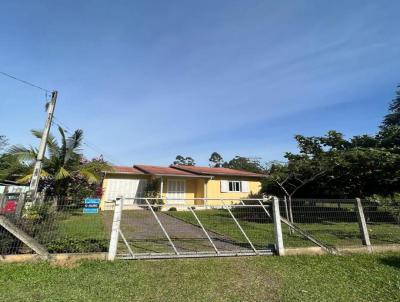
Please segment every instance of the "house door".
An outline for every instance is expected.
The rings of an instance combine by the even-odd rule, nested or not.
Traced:
[[[168,180],[167,191],[167,203],[171,204],[176,203],[183,203],[186,201],[182,200],[185,198],[185,180]]]

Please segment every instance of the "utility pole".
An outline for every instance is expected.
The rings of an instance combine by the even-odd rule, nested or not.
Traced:
[[[57,91],[53,91],[52,94],[50,103],[48,104],[47,113],[47,117],[44,130],[43,131],[36,160],[31,180],[30,185],[29,191],[33,200],[36,198],[40,176],[42,168],[42,162],[45,154],[46,146],[51,125],[57,98]]]

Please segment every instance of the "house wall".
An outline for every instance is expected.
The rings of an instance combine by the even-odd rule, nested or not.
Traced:
[[[232,201],[237,199],[244,198],[248,197],[249,194],[256,194],[260,192],[261,188],[261,181],[257,179],[252,178],[240,177],[215,177],[212,179],[203,179],[197,178],[191,179],[187,178],[185,179],[186,185],[186,191],[185,198],[188,199],[186,203],[188,205],[204,205],[204,200],[196,200],[192,198],[203,198],[216,199],[207,201],[209,205],[220,205],[221,203],[220,199],[232,199]],[[249,192],[221,192],[221,180],[248,181],[249,185]],[[167,186],[168,179],[177,179],[179,178],[168,177],[164,177],[164,182],[162,198],[166,198],[168,185]],[[225,202],[230,204],[229,200]]]
[[[188,199],[185,205],[204,205],[203,200],[194,200],[194,198],[203,198],[216,199],[214,200],[209,200],[208,205],[221,205],[220,199],[239,199],[248,197],[249,194],[256,194],[260,192],[261,188],[261,181],[253,178],[239,177],[223,177],[217,176],[212,179],[194,178],[187,178],[167,177],[163,176],[163,191],[161,195],[162,199],[167,197],[168,183],[168,179],[181,179],[185,180],[186,188],[185,198]],[[102,184],[103,190],[103,194],[100,205],[100,209],[105,209],[109,179],[139,179],[151,180],[151,175],[114,174],[106,174]],[[249,185],[249,192],[221,192],[221,180],[248,181]],[[226,203],[231,203],[227,200]]]
[[[123,174],[112,174],[107,173],[104,178],[102,184],[103,193],[102,196],[100,204],[100,209],[103,210],[107,207],[106,204],[108,194],[109,184],[109,180],[112,179],[121,179],[142,180],[150,180],[150,176],[146,175]]]
[[[250,194],[256,194],[260,192],[261,188],[261,181],[253,178],[239,177],[221,177],[217,176],[219,177],[215,177],[207,182],[207,197],[211,199],[235,199],[246,198]],[[221,192],[221,180],[244,181],[248,181],[249,185],[249,192]],[[220,204],[219,200],[213,201],[211,200],[207,202],[211,205],[215,204]]]

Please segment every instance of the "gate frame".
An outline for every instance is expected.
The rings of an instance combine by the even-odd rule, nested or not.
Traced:
[[[256,248],[231,211],[230,206],[225,204],[224,199],[217,199],[221,201],[221,209],[227,210],[242,234],[250,245],[251,250],[223,251],[219,250],[216,246],[193,209],[189,206],[185,206],[193,215],[215,251],[213,252],[179,252],[156,214],[147,198],[137,198],[145,201],[144,206],[147,206],[152,213],[174,251],[174,253],[145,253],[135,254],[127,241],[120,228],[124,201],[124,197],[120,196],[115,201],[115,205],[109,250],[107,258],[110,261],[114,261],[117,257],[117,252],[119,237],[120,236],[126,246],[127,246],[130,256],[118,257],[120,259],[155,259],[180,258],[222,257],[243,256],[268,255],[273,255],[274,253],[278,255],[284,255],[283,240],[279,208],[279,199],[276,197],[264,197],[261,199],[228,199],[231,200],[237,200],[240,204],[234,206],[249,207],[261,207],[270,219],[271,215],[265,207],[264,203],[269,202],[272,198],[273,207],[275,243],[275,250],[269,249],[262,250]],[[260,205],[245,205],[242,200],[256,200]],[[202,198],[204,200],[210,200]]]

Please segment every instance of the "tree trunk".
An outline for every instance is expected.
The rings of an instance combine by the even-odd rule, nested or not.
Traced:
[[[291,195],[288,196],[289,206],[289,220],[292,224],[294,223],[293,214],[292,203],[292,199]]]
[[[289,216],[288,207],[287,198],[288,197],[284,196],[284,203],[285,209],[286,219],[289,220]]]
[[[288,205],[289,211],[288,215],[289,215],[288,219],[293,225],[293,215],[292,204],[292,200],[291,195],[288,195]],[[295,232],[294,231],[290,226],[289,228],[289,232],[291,235]]]

